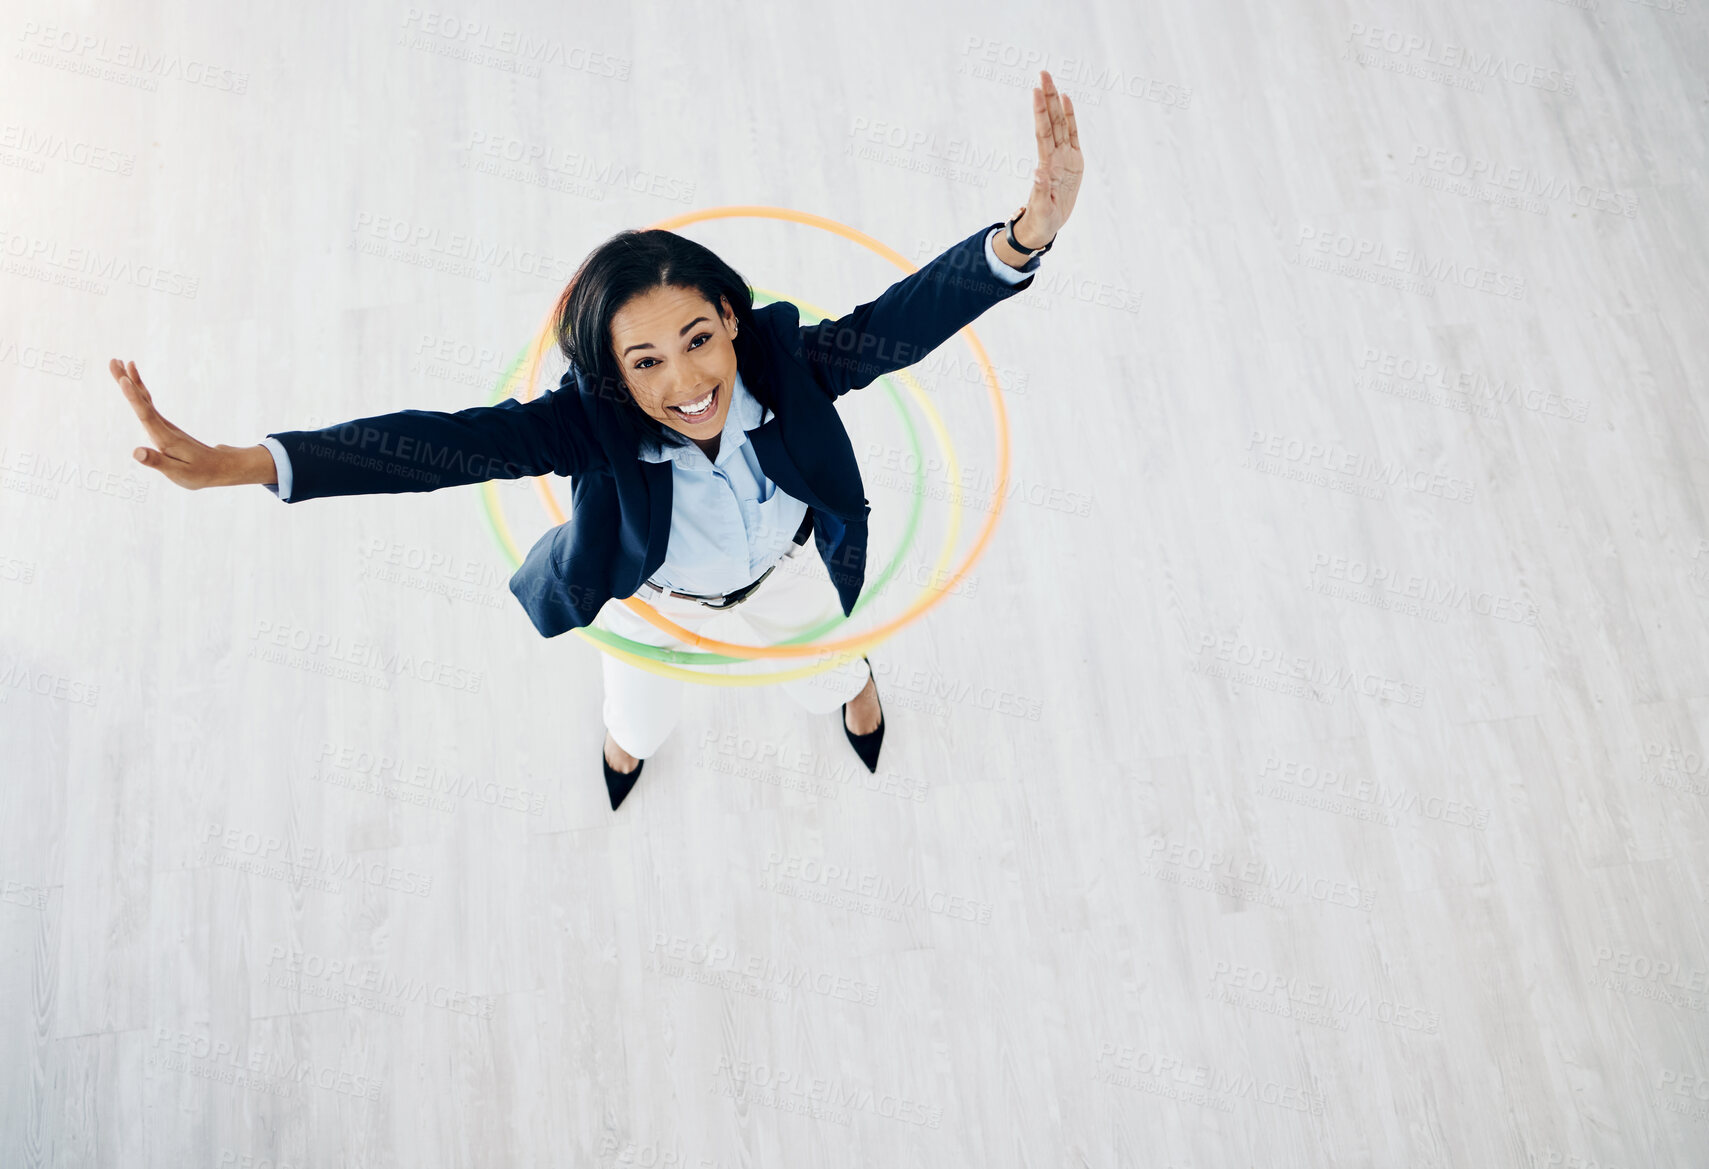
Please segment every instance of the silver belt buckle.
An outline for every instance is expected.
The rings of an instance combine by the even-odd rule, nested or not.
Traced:
[[[735,601],[729,601],[729,594],[695,595],[677,594],[672,590],[666,590],[649,580],[643,582],[639,589],[649,600],[654,601],[667,594],[680,596],[684,599],[690,599],[714,609],[726,609],[751,597],[776,566],[775,562],[748,586],[744,586],[747,590],[743,597]]]
[[[680,599],[689,599],[706,603],[701,597],[677,593],[673,590],[665,589],[650,580],[643,582],[638,591],[651,602],[655,602],[667,596],[674,596]],[[718,599],[722,599],[722,595],[718,595]]]
[[[724,604],[727,594],[717,594],[705,595],[678,593],[674,590],[666,590],[650,582],[646,583],[656,591],[656,597],[662,597],[668,595],[683,599],[690,600],[711,608],[724,608],[729,606]]]

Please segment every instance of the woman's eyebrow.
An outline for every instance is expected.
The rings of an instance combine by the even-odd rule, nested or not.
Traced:
[[[679,330],[679,337],[685,334],[695,325],[710,320],[704,316],[700,316],[691,321]],[[625,348],[622,355],[636,349],[650,349],[655,347],[650,343],[639,343]]]

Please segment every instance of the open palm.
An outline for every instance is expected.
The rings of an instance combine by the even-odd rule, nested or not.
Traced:
[[[224,486],[246,481],[238,476],[241,463],[241,449],[223,444],[210,446],[194,438],[160,414],[134,362],[122,362],[115,358],[110,361],[109,370],[155,446],[135,448],[133,455],[138,461],[160,472],[177,485],[193,490],[211,486]]]
[[[1038,162],[1023,215],[1015,227],[1016,238],[1028,249],[1041,247],[1050,241],[1069,217],[1076,200],[1084,168],[1073,103],[1071,98],[1059,92],[1048,71],[1041,71],[1041,85],[1033,89],[1033,110]]]

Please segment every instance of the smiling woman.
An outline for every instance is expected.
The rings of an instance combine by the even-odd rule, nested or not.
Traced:
[[[553,393],[451,411],[405,409],[310,431],[274,432],[254,447],[207,446],[161,417],[134,363],[112,362],[112,374],[158,449],[137,448],[136,458],[186,488],[260,482],[289,504],[329,496],[428,491],[485,481],[557,474],[573,478],[574,515],[539,538],[509,585],[538,631],[547,638],[589,625],[666,650],[692,648],[631,614],[621,601],[639,595],[688,636],[775,647],[821,621],[833,605],[850,615],[864,584],[869,504],[836,399],[925,356],[992,306],[1025,289],[1074,205],[1083,170],[1073,106],[1044,71],[1032,99],[1039,162],[1026,203],[1006,220],[987,225],[844,317],[804,327],[787,301],[755,309],[747,281],[708,248],[666,230],[622,231],[599,245],[579,266],[554,308],[554,333],[569,366]],[[603,767],[611,807],[616,810],[678,719],[683,681],[647,672],[605,654]],[[885,724],[869,662],[849,651],[810,676],[776,683],[811,713],[842,709],[844,734],[866,767],[875,772]],[[735,661],[709,668],[730,673],[763,672],[765,662]],[[803,555],[811,534],[819,556]]]
[[[752,322],[753,302],[749,284],[719,256],[694,241],[666,230],[621,231],[592,252],[574,274],[557,307],[559,349],[601,387],[610,387],[626,429],[637,438],[670,441],[666,429],[691,439],[711,459],[716,459],[738,365],[752,369],[765,359],[750,343],[737,348],[743,322]],[[756,393],[770,407],[763,385]]]

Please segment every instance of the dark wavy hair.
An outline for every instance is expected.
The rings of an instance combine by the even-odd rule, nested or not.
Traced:
[[[631,299],[665,285],[696,291],[720,314],[720,297],[728,299],[739,327],[734,343],[744,386],[764,405],[776,411],[769,384],[770,359],[755,322],[752,291],[743,277],[709,248],[670,231],[629,229],[617,233],[598,246],[582,261],[561,295],[553,315],[559,350],[590,379],[598,395],[614,402],[619,423],[630,437],[662,439],[668,428],[646,413],[634,400],[621,375],[611,338],[611,320]]]

